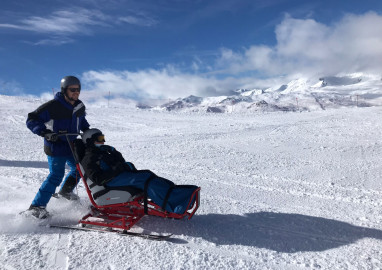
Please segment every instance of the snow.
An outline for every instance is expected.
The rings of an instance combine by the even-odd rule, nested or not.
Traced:
[[[140,110],[129,107],[104,107],[88,104],[88,119],[92,126],[104,131],[107,142],[122,152],[127,160],[132,161],[138,169],[149,169],[179,184],[194,184],[202,187],[200,209],[191,220],[167,220],[147,216],[137,225],[139,230],[174,234],[170,241],[158,242],[137,238],[92,232],[70,231],[55,228],[21,217],[18,213],[28,208],[40,185],[48,173],[46,157],[42,148],[42,139],[32,134],[25,126],[26,115],[44,101],[31,98],[0,96],[0,135],[2,139],[0,157],[0,269],[20,269],[382,269],[382,181],[382,166],[380,160],[382,153],[382,107],[355,107],[299,112],[262,112],[218,114]],[[90,203],[81,183],[78,189],[80,203],[51,198],[48,209],[53,215],[51,223],[74,224],[85,213]]]
[[[250,113],[258,111],[313,111],[337,108],[343,106],[347,107],[351,106],[355,107],[382,106],[382,94],[381,96],[382,83],[381,76],[377,75],[362,73],[354,73],[352,74],[340,74],[336,76],[329,76],[318,78],[298,78],[281,85],[274,85],[265,89],[239,89],[232,91],[232,96],[204,97],[205,98],[192,96],[185,98],[180,98],[166,103],[160,106],[153,108],[153,110],[161,110],[191,112],[208,112],[231,113],[233,112]]]

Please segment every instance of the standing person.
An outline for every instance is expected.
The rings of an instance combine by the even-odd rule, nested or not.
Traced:
[[[47,218],[49,214],[46,207],[50,199],[61,182],[65,174],[65,164],[68,164],[70,171],[66,177],[62,186],[58,194],[67,199],[78,199],[78,196],[72,193],[80,177],[76,169],[75,162],[66,136],[56,136],[62,133],[79,133],[80,130],[85,131],[89,129],[89,124],[85,117],[85,106],[79,99],[81,88],[81,84],[79,79],[73,76],[66,76],[61,81],[61,92],[56,93],[53,100],[47,102],[39,107],[34,111],[28,114],[26,125],[32,132],[44,138],[44,150],[48,160],[50,173],[39,189],[30,207],[26,212],[37,218],[42,219]],[[69,140],[73,141],[77,136],[68,136]]]

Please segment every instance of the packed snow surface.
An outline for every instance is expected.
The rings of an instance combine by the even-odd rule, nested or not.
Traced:
[[[139,169],[148,169],[179,184],[194,184],[202,187],[200,209],[191,220],[168,220],[146,216],[138,225],[136,230],[174,234],[170,241],[155,241],[95,232],[72,231],[55,228],[21,217],[18,213],[28,208],[39,187],[48,174],[47,160],[42,148],[42,138],[32,134],[25,126],[26,115],[44,102],[38,99],[0,96],[0,134],[1,138],[0,171],[0,268],[8,270],[23,269],[382,269],[382,141],[382,107],[332,109],[307,112],[266,112],[210,114],[200,113],[149,111],[126,108],[88,106],[88,119],[92,126],[99,128],[105,133],[107,143],[114,146]],[[90,203],[81,182],[78,188],[80,202],[69,202],[62,199],[51,199],[47,209],[54,215],[50,223],[73,224],[85,214]]]

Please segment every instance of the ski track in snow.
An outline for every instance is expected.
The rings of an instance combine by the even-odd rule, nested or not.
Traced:
[[[0,156],[0,269],[250,269],[382,269],[382,188],[381,177],[382,133],[382,108],[345,108],[333,110],[298,113],[209,114],[142,111],[130,108],[103,108],[88,106],[88,119],[92,126],[103,130],[107,142],[114,146],[140,169],[149,169],[179,184],[195,184],[201,186],[201,207],[191,221],[168,220],[152,217],[144,217],[135,230],[150,232],[174,233],[169,241],[156,242],[138,238],[91,232],[70,231],[39,224],[17,215],[28,207],[41,183],[48,174],[47,162],[42,147],[42,139],[32,134],[25,126],[26,114],[41,104],[40,100],[0,96],[0,134],[3,138]],[[77,191],[81,199],[79,203],[52,198],[47,209],[53,214],[52,223],[74,224],[87,210],[89,203],[84,188],[81,183]]]

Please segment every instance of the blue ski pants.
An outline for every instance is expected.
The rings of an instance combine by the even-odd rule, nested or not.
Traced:
[[[145,189],[146,181],[151,178],[151,179],[147,187],[147,195],[152,201],[160,206],[162,206],[165,200],[166,196],[170,189],[172,189],[170,194],[165,205],[165,210],[175,213],[181,214],[188,209],[186,209],[189,202],[191,198],[192,193],[196,190],[197,186],[177,186],[180,188],[174,188],[176,185],[172,182],[164,178],[156,176],[154,173],[148,170],[139,170],[135,171],[124,172],[120,174],[112,180],[105,185],[109,187],[127,186],[131,186],[143,190]]]
[[[76,169],[76,164],[74,158],[71,156],[47,156],[48,160],[49,168],[50,173],[46,179],[42,184],[34,199],[32,203],[33,206],[46,206],[52,196],[55,192],[56,188],[60,185],[65,174],[65,166],[67,163],[70,168],[70,171],[66,177],[63,186],[70,175],[71,176],[79,180],[80,176]]]

